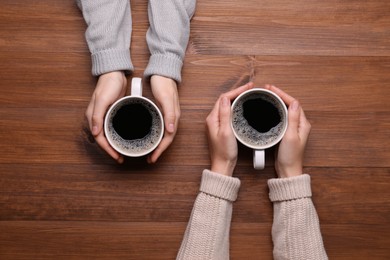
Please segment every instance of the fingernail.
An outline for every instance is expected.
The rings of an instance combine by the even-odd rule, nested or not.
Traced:
[[[175,128],[174,130],[174,124],[172,123],[171,122],[168,126],[168,131],[170,132],[174,132]]]
[[[98,127],[97,126],[93,126],[92,131],[93,134],[97,134],[98,132]]]
[[[299,105],[297,101],[293,101],[293,103],[291,104],[291,108],[294,112],[295,111],[298,109]]]

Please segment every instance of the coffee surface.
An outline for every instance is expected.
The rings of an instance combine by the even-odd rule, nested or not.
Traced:
[[[264,99],[260,98],[257,98],[248,100],[243,103],[243,115],[246,120],[250,126],[260,133],[265,133],[269,131],[280,123],[281,119],[279,110],[270,102]]]
[[[128,140],[132,140],[144,138],[146,136],[150,133],[152,125],[152,116],[148,109],[144,105],[137,103],[132,104],[127,104],[120,108],[116,113],[113,118],[113,126],[115,130],[123,139]]]
[[[106,136],[110,139],[112,145],[122,153],[131,154],[135,156],[155,148],[163,134],[163,122],[157,109],[150,103],[142,99],[135,98],[124,101],[121,105],[114,108],[108,117]]]
[[[251,146],[260,148],[272,144],[279,139],[282,132],[286,125],[287,116],[283,111],[281,104],[272,96],[262,93],[250,93],[250,94],[242,97],[236,102],[232,110],[232,126],[237,136],[239,137],[240,141],[245,143]]]

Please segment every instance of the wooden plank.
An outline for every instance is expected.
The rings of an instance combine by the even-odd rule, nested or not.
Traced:
[[[379,260],[382,259],[388,259],[390,256],[389,248],[390,240],[389,241],[390,234],[390,230],[387,225],[385,226],[373,224],[372,225],[350,224],[336,224],[332,225],[321,225],[321,229],[325,246],[329,259],[375,259]]]
[[[154,166],[144,167],[140,165],[127,165],[123,168],[114,166],[89,165],[26,165],[3,164],[0,166],[2,190],[0,201],[1,206],[0,213],[1,220],[65,220],[70,221],[81,220],[86,221],[185,222],[190,213],[195,197],[198,191],[201,173],[206,166],[201,167],[177,166]],[[390,197],[387,191],[390,187],[390,173],[388,168],[307,168],[306,172],[310,173],[312,177],[313,196],[321,221],[325,224],[355,224],[370,225],[377,224],[388,225],[390,209],[380,205],[388,205]],[[234,205],[234,221],[249,223],[272,223],[272,206],[268,198],[267,180],[275,176],[272,166],[260,172],[249,167],[238,165],[235,175],[243,181],[238,201]]]
[[[38,221],[34,222],[12,222],[2,221],[0,225],[2,231],[0,235],[0,258],[5,259],[105,259],[174,259],[180,244],[183,231],[185,227],[183,223],[170,223],[116,222],[59,222],[55,221],[43,222]]]
[[[314,55],[337,56],[386,56],[390,55],[389,39],[390,33],[389,29],[390,19],[387,14],[390,10],[390,3],[384,0],[364,1],[343,1],[335,0],[324,2],[309,0],[294,2],[282,0],[268,0],[259,2],[255,0],[246,1],[244,3],[231,0],[229,1],[199,1],[197,13],[192,22],[192,35],[193,47],[199,54],[285,55]]]
[[[22,221],[14,222],[2,221],[0,225],[2,231],[0,235],[0,256],[5,259],[78,259],[82,258],[105,259],[174,259],[180,246],[186,223],[136,222],[79,222],[43,221],[29,222]],[[372,225],[365,227],[358,225],[348,224],[346,225],[325,225],[321,227],[328,256],[332,259],[387,259],[389,255],[388,248],[390,230],[383,230],[382,225]],[[239,223],[233,223],[231,230],[231,259],[272,259],[272,252],[271,229],[270,225]],[[349,241],[344,241],[347,235]]]

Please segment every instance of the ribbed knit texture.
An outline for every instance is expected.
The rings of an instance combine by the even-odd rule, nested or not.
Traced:
[[[85,36],[92,58],[92,74],[96,76],[113,71],[122,70],[128,73],[134,70],[130,55],[130,47],[132,27],[130,4],[130,0],[77,0],[78,5],[82,12],[88,27]],[[151,56],[145,72],[145,78],[155,74],[171,78],[179,82],[181,81],[181,71],[186,48],[189,40],[190,24],[190,20],[195,11],[196,0],[149,0],[148,11],[150,26],[146,37]]]
[[[110,50],[105,50],[93,53],[91,54],[92,60],[92,74],[96,76],[112,71],[125,71],[126,74],[133,70],[133,66],[130,60],[130,53],[129,49],[119,50],[112,49]]]
[[[181,81],[181,71],[183,64],[184,56],[189,39],[190,27],[190,20],[195,12],[196,0],[149,0],[148,9],[149,24],[150,24],[146,37],[151,57],[144,73],[145,78],[155,74],[171,78],[179,82]]]
[[[126,0],[77,0],[78,5],[82,12],[87,25],[87,29],[85,35],[90,52],[92,56],[92,74],[96,76],[113,71],[122,70],[128,73],[133,70],[133,65],[130,58],[130,43],[132,28],[132,22],[130,8],[130,1]]]
[[[237,178],[228,177],[221,174],[215,173],[208,170],[204,170],[202,177],[202,183],[201,181],[200,191],[204,193],[224,199],[233,202],[237,199],[239,187],[240,187],[240,180]]]
[[[274,259],[304,260],[315,259],[328,259],[324,247],[320,231],[318,216],[311,199],[310,176],[305,174],[297,177],[282,179],[272,179],[268,181],[271,199],[274,203],[274,221],[272,229],[272,237],[274,245]],[[240,184],[239,179],[225,176],[204,169],[199,195],[196,198],[189,222],[178,254],[176,259],[205,259],[210,260],[229,259],[229,237],[232,212],[232,203],[236,200]]]
[[[229,237],[232,212],[232,201],[236,200],[240,184],[240,180],[236,178],[224,176],[204,169],[200,191],[195,201],[189,222],[178,254],[176,259],[185,259],[192,260],[196,259],[213,260],[222,260],[229,259]]]
[[[295,177],[288,178],[272,179],[268,180],[268,185],[270,190],[269,197],[272,202],[303,198],[312,196],[311,190],[310,175],[305,174]]]
[[[274,245],[274,259],[300,259],[304,260],[313,259],[328,259],[326,254],[321,235],[318,216],[311,199],[310,176],[305,174],[300,176],[283,179],[272,179],[267,182],[270,190],[270,200],[274,202],[274,219],[272,229],[272,237]]]

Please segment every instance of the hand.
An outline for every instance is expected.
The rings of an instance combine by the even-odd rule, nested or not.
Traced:
[[[288,106],[288,127],[277,151],[275,166],[278,176],[282,178],[297,176],[303,174],[303,166],[304,152],[305,148],[311,128],[310,124],[306,118],[303,110],[298,101],[281,90],[276,87],[267,85],[266,88],[277,94]]]
[[[148,163],[155,163],[161,155],[169,146],[172,143],[177,131],[179,119],[180,119],[180,107],[177,86],[176,82],[172,79],[157,75],[153,75],[151,78],[151,87],[153,95],[156,101],[157,105],[161,110],[163,115],[164,120],[165,130],[164,136],[157,148],[148,157]]]
[[[247,84],[231,91],[221,95],[215,104],[213,109],[208,116],[206,120],[206,124],[209,143],[209,148],[211,160],[211,171],[228,176],[232,176],[236,164],[238,151],[237,146],[237,142],[231,127],[231,107],[230,105],[232,100],[245,91],[253,87],[253,83],[251,82]]]
[[[115,71],[104,74],[100,76],[90,102],[87,109],[85,114],[89,124],[90,129],[96,141],[100,147],[119,163],[123,163],[123,156],[114,150],[109,144],[104,134],[103,126],[105,114],[111,105],[116,101],[125,95],[126,91],[126,87],[127,81],[124,73],[119,71]]]

